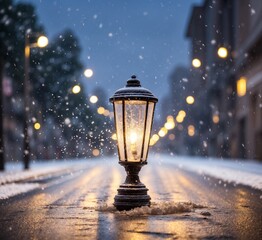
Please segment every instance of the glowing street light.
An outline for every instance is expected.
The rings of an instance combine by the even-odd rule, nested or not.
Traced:
[[[218,114],[214,114],[212,117],[212,119],[213,123],[218,124],[220,120],[219,115]]]
[[[192,66],[196,68],[199,68],[201,66],[201,62],[198,58],[194,58],[192,61]]]
[[[93,75],[93,70],[91,69],[87,69],[84,71],[84,75],[88,78],[91,78]]]
[[[191,104],[195,103],[193,102],[195,101],[193,96],[187,96],[186,100],[187,104],[191,105]]]
[[[35,122],[37,123],[34,123],[34,129],[36,130],[40,130],[41,126],[39,122]]]
[[[188,128],[188,135],[192,137],[193,136],[195,135],[195,127],[193,125],[189,125]]]
[[[89,100],[90,100],[90,102],[94,104],[97,103],[98,99],[98,97],[94,95],[92,95]]]
[[[183,117],[183,118],[186,117],[186,112],[184,110],[180,110],[178,114],[179,115]]]
[[[23,141],[23,155],[24,169],[29,169],[30,155],[30,142],[28,130],[29,126],[30,101],[30,78],[29,74],[30,70],[30,52],[31,48],[36,47],[46,47],[48,43],[48,41],[47,37],[43,36],[39,36],[37,39],[37,41],[32,43],[32,37],[38,36],[35,33],[31,33],[27,31],[26,32],[25,37],[24,58],[25,58],[24,65],[24,96],[24,111],[23,124],[24,122],[23,132],[24,136]]]
[[[224,47],[220,47],[217,52],[218,56],[221,58],[226,58],[228,55],[228,50]]]
[[[170,130],[175,128],[175,122],[173,121],[169,121],[165,123],[164,126],[167,130]]]
[[[37,40],[37,46],[41,48],[46,47],[48,44],[48,38],[45,36],[40,36]]]
[[[159,130],[158,134],[160,137],[164,137],[167,133],[168,132],[166,128],[164,127],[163,127]]]
[[[81,91],[81,87],[79,85],[75,85],[74,87],[73,85],[72,92],[72,93],[77,94]]]
[[[99,107],[97,110],[98,114],[104,114],[105,110],[105,108],[103,107]]]
[[[242,77],[237,81],[237,94],[240,98],[241,97],[246,95],[246,78]]]
[[[142,88],[138,79],[133,75],[127,82],[126,87],[117,90],[110,100],[113,104],[114,108],[115,123],[117,135],[119,159],[119,163],[125,168],[127,175],[125,182],[121,184],[118,190],[118,195],[115,196],[114,206],[119,210],[129,210],[136,207],[146,206],[150,206],[150,196],[146,194],[148,190],[142,182],[141,184],[138,174],[142,166],[147,165],[147,158],[150,140],[150,136],[155,105],[158,100],[149,90]]]

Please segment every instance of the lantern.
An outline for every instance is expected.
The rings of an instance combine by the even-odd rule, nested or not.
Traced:
[[[137,207],[146,206],[150,206],[150,196],[146,194],[148,190],[143,183],[140,182],[138,174],[143,165],[147,164],[147,160],[150,136],[152,125],[155,105],[158,100],[150,91],[142,87],[139,80],[133,75],[130,80],[127,81],[126,87],[117,90],[110,100],[113,104],[114,110],[115,124],[118,144],[119,164],[124,166],[127,174],[126,181],[122,184],[118,190],[118,195],[116,195],[114,205],[119,210],[128,210]]]

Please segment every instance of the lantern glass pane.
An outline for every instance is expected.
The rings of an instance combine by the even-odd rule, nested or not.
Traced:
[[[151,131],[152,123],[154,108],[155,103],[151,102],[149,102],[148,105],[147,120],[146,125],[145,136],[144,145],[144,149],[142,159],[142,161],[146,161],[147,159],[148,151],[150,136]]]
[[[118,145],[119,159],[120,161],[124,161],[125,159],[124,139],[123,134],[123,108],[122,101],[116,101],[114,102],[115,114],[115,119],[116,127],[117,139]]]
[[[141,157],[143,144],[144,130],[145,124],[146,106],[147,102],[146,101],[136,100],[125,100],[125,133],[127,161],[132,162],[134,162],[141,161]]]

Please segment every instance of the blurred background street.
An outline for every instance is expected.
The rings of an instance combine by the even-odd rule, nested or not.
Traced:
[[[48,238],[67,239],[77,238],[126,239],[176,238],[183,239],[260,239],[262,234],[262,178],[262,0],[228,0],[124,1],[16,0],[0,0],[0,205],[1,239],[31,238],[42,239]],[[130,142],[141,150],[140,162],[148,143],[150,147],[148,163],[139,174],[146,186],[152,199],[151,209],[144,208],[128,213],[118,213],[112,205],[118,186],[124,181],[124,171],[118,164],[119,142],[123,141],[125,146],[127,137],[121,139],[115,128],[113,106],[109,101],[117,89],[124,87],[128,78],[137,79],[141,80],[141,85],[153,92],[158,100],[156,106],[150,139],[145,141],[146,129],[150,129],[146,112],[143,122],[143,146],[137,146],[137,134]],[[125,135],[125,122],[119,121]],[[131,151],[133,155],[138,155],[136,149]]]
[[[1,137],[0,168],[4,169],[4,161],[20,161],[85,157],[97,157],[116,153],[116,136],[114,131],[112,107],[107,101],[115,90],[124,86],[125,82],[133,73],[137,74],[144,87],[150,88],[160,100],[156,110],[153,132],[150,143],[151,151],[185,155],[212,156],[226,158],[262,159],[261,147],[262,135],[261,69],[262,9],[260,1],[184,1],[162,3],[152,2],[116,4],[110,1],[106,3],[101,1],[87,3],[66,1],[58,2],[1,0],[1,47],[0,65],[2,82],[1,88]],[[48,41],[40,46],[38,41],[40,36],[46,36]]]

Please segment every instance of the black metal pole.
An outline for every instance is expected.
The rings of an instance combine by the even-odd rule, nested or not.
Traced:
[[[29,36],[30,35],[26,34],[25,39],[25,56],[24,69],[25,73],[24,80],[24,120],[23,118],[24,126],[24,137],[23,146],[24,144],[23,151],[23,155],[24,169],[29,169],[30,155],[30,147],[28,130],[29,122],[29,113],[30,109],[29,104],[29,77],[30,51],[30,47]]]
[[[117,191],[119,193],[115,196],[114,201],[114,205],[118,211],[126,210],[130,210],[137,207],[148,206],[150,206],[150,202],[151,198],[150,197],[147,193],[148,190],[144,184],[140,182],[139,176],[139,172],[143,165],[147,164],[146,163],[138,162],[120,162],[121,165],[125,168],[127,175],[125,182],[121,184]]]
[[[4,62],[2,58],[0,56],[0,171],[3,171],[4,169],[4,141],[3,124],[3,90],[3,83],[2,85],[3,79],[3,74]]]

